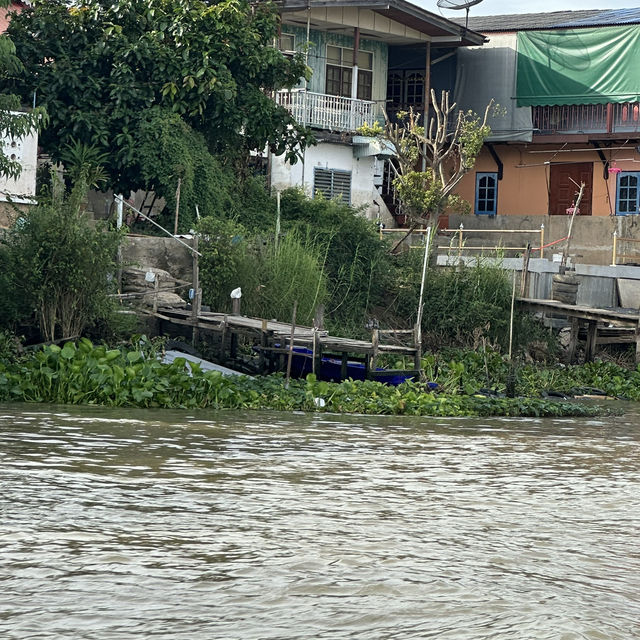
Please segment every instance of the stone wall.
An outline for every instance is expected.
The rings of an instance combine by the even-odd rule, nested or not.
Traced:
[[[124,264],[141,268],[153,267],[165,270],[175,278],[187,281],[192,281],[192,255],[188,248],[182,245],[173,238],[167,237],[134,236],[129,235],[123,245],[122,256]],[[191,246],[191,240],[187,238],[180,239]]]

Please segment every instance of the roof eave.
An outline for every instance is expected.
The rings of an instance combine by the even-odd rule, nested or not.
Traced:
[[[282,12],[313,8],[353,7],[371,10],[401,22],[398,18],[398,13],[402,14],[411,20],[411,26],[417,30],[427,33],[435,28],[443,32],[442,35],[435,36],[440,40],[448,35],[452,37],[450,42],[451,46],[476,46],[481,45],[488,40],[485,35],[468,29],[404,0],[280,0],[276,3],[280,8]],[[425,29],[426,24],[431,29]]]

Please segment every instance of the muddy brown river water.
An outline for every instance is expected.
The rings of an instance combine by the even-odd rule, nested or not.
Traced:
[[[0,404],[0,638],[14,640],[243,639],[301,639],[602,640],[640,638],[640,413],[632,408],[624,417],[597,419],[449,419],[246,413],[206,413]]]

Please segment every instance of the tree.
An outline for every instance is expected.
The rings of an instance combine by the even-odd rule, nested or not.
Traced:
[[[309,140],[309,131],[297,124],[286,110],[271,99],[270,92],[295,85],[308,71],[301,55],[287,58],[272,46],[277,33],[277,12],[270,2],[251,4],[245,0],[223,0],[211,3],[186,0],[82,0],[70,7],[66,0],[40,0],[12,20],[9,30],[25,69],[17,79],[5,78],[4,84],[25,97],[37,92],[38,100],[50,114],[50,124],[41,137],[41,145],[58,161],[61,148],[79,141],[109,155],[104,167],[116,191],[136,187],[139,170],[135,160],[138,127],[146,111],[154,106],[169,109],[204,136],[212,153],[239,153],[268,145],[275,154],[286,154],[291,160]]]
[[[458,110],[456,103],[450,102],[449,92],[443,91],[439,103],[432,89],[431,100],[435,115],[430,120],[427,128],[420,124],[421,116],[412,110],[398,114],[398,122],[391,122],[387,116],[384,128],[378,125],[361,128],[362,134],[382,137],[394,144],[397,161],[397,174],[393,183],[409,221],[409,233],[419,226],[427,224],[454,201],[453,192],[465,174],[473,167],[484,142],[491,133],[487,120],[494,103],[488,104],[482,118],[470,111]]]
[[[17,95],[9,94],[0,94],[0,133],[3,137],[22,138],[37,130],[39,125],[47,118],[43,109],[36,109],[29,112],[21,111],[20,99]],[[16,53],[15,45],[6,34],[0,34],[0,71],[6,75],[11,76],[22,72],[23,67]],[[21,172],[21,164],[9,156],[0,147],[0,175],[4,177],[17,178]],[[0,11],[7,9],[10,4],[10,0],[0,0]]]
[[[90,325],[108,317],[113,307],[113,300],[107,295],[115,289],[114,275],[116,268],[115,258],[121,234],[92,224],[82,207],[87,185],[80,178],[70,195],[65,195],[63,186],[55,183],[48,198],[44,198],[0,238],[0,320],[7,326],[35,325],[45,341],[78,336]]]

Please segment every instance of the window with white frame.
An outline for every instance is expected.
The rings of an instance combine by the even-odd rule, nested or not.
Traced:
[[[314,186],[313,191],[314,195],[320,192],[326,199],[332,199],[336,198],[341,199],[350,205],[351,185],[351,171],[332,169],[327,169],[314,167]]]
[[[278,39],[278,48],[281,52],[286,54],[291,55],[295,52],[295,37],[293,34],[281,33]]]
[[[640,172],[620,172],[617,176],[616,203],[616,215],[628,215],[640,213]]]
[[[327,44],[326,79],[326,94],[347,97],[351,97],[351,89],[353,74],[353,61],[354,52],[352,48],[341,47]],[[358,69],[357,88],[357,99],[372,100],[373,62],[373,52],[358,51],[357,58]]]
[[[475,213],[479,215],[496,215],[497,211],[497,196],[498,174],[494,172],[476,172]]]

